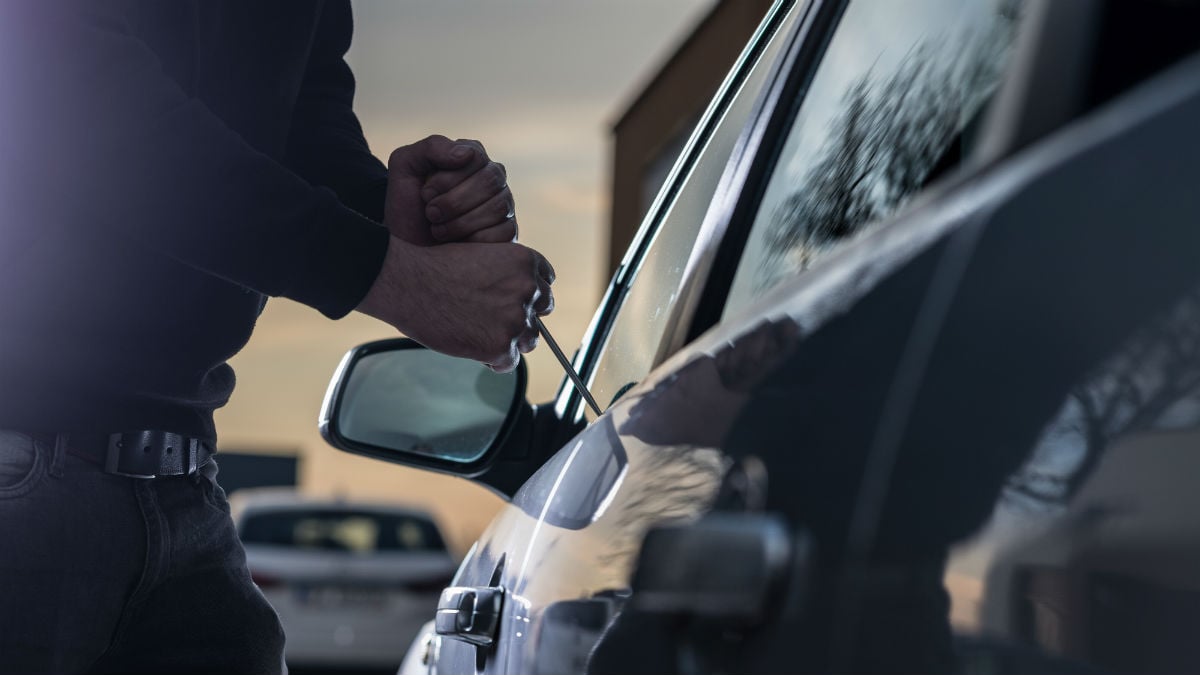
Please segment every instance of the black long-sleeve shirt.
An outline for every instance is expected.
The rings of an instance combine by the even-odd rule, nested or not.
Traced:
[[[290,297],[336,319],[352,310],[367,292],[382,263],[388,237],[381,221],[387,171],[370,153],[351,107],[355,81],[343,59],[352,31],[349,0],[18,0],[0,3],[0,429],[109,432],[153,428],[213,437],[212,411],[227,402],[235,379],[226,361],[247,342],[266,296]]]

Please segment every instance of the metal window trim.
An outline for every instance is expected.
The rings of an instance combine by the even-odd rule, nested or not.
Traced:
[[[822,4],[824,0],[776,0],[704,112],[637,231],[633,240],[605,292],[598,309],[583,336],[580,349],[574,357],[573,364],[583,380],[590,383],[602,344],[601,336],[606,336],[624,302],[628,290],[649,248],[697,161],[707,148],[715,130],[736,98],[742,85],[756,65],[769,40],[792,9],[811,14],[813,8]],[[556,395],[555,412],[560,419],[578,420],[582,418],[582,397],[564,382]],[[807,16],[802,16],[797,23],[796,31],[806,25]],[[752,121],[761,111],[756,107],[751,116]]]

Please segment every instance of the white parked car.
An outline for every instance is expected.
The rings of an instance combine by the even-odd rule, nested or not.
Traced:
[[[278,613],[287,637],[285,657],[289,667],[398,667],[410,642],[436,606],[438,593],[451,577],[456,563],[432,517],[425,512],[400,506],[311,498],[289,490],[242,490],[231,499],[235,522],[244,544],[251,575]]]

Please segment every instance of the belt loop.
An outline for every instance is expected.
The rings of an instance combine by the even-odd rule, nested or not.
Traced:
[[[65,433],[56,433],[55,440],[50,462],[49,471],[51,475],[57,478],[61,478],[64,474],[65,459],[69,440],[69,434]]]
[[[201,442],[197,439],[191,438],[186,441],[186,453],[184,470],[187,475],[198,475],[199,453]]]

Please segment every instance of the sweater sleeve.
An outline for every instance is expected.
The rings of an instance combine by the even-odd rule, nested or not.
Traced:
[[[328,0],[324,5],[293,117],[287,152],[287,162],[299,175],[314,184],[331,187],[343,202],[369,218],[382,223],[387,174],[386,168],[370,151],[352,106],[355,89],[354,77],[344,58],[350,44],[353,31],[352,13],[348,0]]]
[[[41,201],[40,221],[71,228],[68,235],[85,245],[89,236],[119,237],[213,275],[272,296],[286,296],[311,306],[335,318],[350,312],[365,295],[381,266],[389,236],[381,225],[342,203],[331,190],[313,185],[291,169],[255,149],[165,73],[155,54],[134,35],[125,21],[123,3],[82,0],[47,0],[4,4],[0,12],[0,63],[3,85],[7,165],[22,167],[26,185],[69,187]]]

